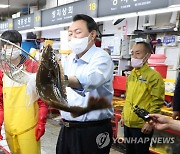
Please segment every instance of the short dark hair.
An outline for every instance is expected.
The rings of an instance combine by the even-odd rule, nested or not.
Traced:
[[[148,53],[152,53],[152,48],[150,44],[146,42],[136,42],[136,44],[143,44],[145,49],[145,52]]]
[[[14,30],[8,30],[4,32],[3,32],[1,36],[2,39],[8,40],[13,43],[18,44],[16,43],[20,43],[20,46],[22,41],[22,36],[18,31]],[[1,45],[3,46],[8,43],[5,43],[7,42],[2,41],[1,40]]]
[[[87,22],[87,27],[89,32],[93,31],[91,30],[96,30],[97,32],[98,28],[98,27],[95,21],[94,20],[94,19],[87,15],[83,14],[78,14],[73,17],[73,21],[83,20]]]

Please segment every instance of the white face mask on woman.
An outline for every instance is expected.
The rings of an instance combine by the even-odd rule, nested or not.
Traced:
[[[15,59],[21,54],[21,50],[17,48],[12,48],[14,49],[11,48],[7,48],[9,49],[3,49],[2,51],[2,55],[3,53],[5,58],[6,57],[8,59],[14,60]]]
[[[83,52],[87,47],[89,43],[88,40],[88,38],[90,35],[91,34],[90,32],[89,36],[87,37],[81,38],[72,38],[71,41],[70,40],[68,44],[72,51],[77,55]]]

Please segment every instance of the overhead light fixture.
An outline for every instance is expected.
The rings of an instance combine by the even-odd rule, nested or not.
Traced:
[[[41,31],[54,29],[59,28],[70,26],[71,23],[65,23],[63,24],[54,25],[50,26],[40,27],[35,27],[32,29],[31,29],[24,30],[18,31],[22,34],[29,32],[32,32]]]
[[[71,23],[65,23],[61,24],[49,26],[41,27],[35,27],[35,30],[38,31],[48,30],[53,29],[65,27],[70,26]]]
[[[117,18],[119,19],[114,19],[113,21],[113,25],[117,25],[122,22],[125,18]]]
[[[10,6],[11,5],[0,4],[0,8],[6,8]]]
[[[125,18],[129,18],[138,16],[139,15],[135,12],[131,13],[124,14],[118,15],[116,15],[104,17],[95,18],[93,19],[97,22],[108,21],[115,19]]]
[[[142,16],[156,14],[166,13],[171,12],[180,11],[180,6],[175,6],[177,7],[173,6],[168,6],[170,7],[159,9],[151,10],[139,12],[138,13],[137,12],[138,16]]]
[[[26,29],[28,30],[23,30],[19,31],[19,33],[24,34],[25,33],[39,31],[35,29]]]

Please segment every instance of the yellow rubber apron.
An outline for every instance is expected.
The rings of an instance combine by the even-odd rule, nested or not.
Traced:
[[[15,82],[10,79],[5,75],[3,79],[3,90],[4,112],[4,121],[6,134],[6,138],[7,142],[12,154],[40,154],[40,144],[39,140],[37,143],[35,136],[35,127],[37,123],[38,115],[38,106],[37,102],[34,103],[29,106],[28,107],[29,97],[26,93],[26,85],[24,84],[19,84]]]

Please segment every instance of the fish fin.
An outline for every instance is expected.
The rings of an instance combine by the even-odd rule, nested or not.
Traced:
[[[92,111],[93,110],[103,109],[112,107],[112,104],[108,102],[108,100],[103,97],[98,98],[92,97],[90,97],[88,101],[88,107],[87,105],[88,110]]]
[[[71,116],[73,117],[77,117],[82,115],[88,112],[95,110],[110,108],[112,107],[112,104],[107,101],[108,100],[103,97],[98,98],[92,97],[90,97],[88,101],[88,106],[85,108],[80,107],[76,106],[71,106],[71,109],[74,111],[71,111]]]
[[[65,99],[67,99],[66,90],[65,81],[63,68],[61,62],[62,61],[56,60],[59,66],[60,71],[61,81],[62,91]]]
[[[53,91],[53,93],[57,100],[61,102],[61,101],[63,98],[60,91],[59,90],[56,86],[57,85],[53,85],[53,89],[52,87]]]

